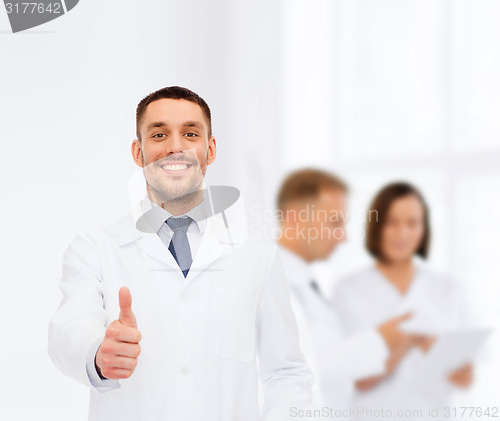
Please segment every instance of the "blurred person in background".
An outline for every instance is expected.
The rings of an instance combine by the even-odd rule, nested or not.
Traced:
[[[317,169],[304,169],[292,173],[283,182],[277,197],[277,213],[280,225],[280,237],[278,241],[280,256],[291,291],[293,308],[297,319],[301,347],[311,368],[316,375],[317,380],[313,394],[315,408],[328,407],[342,412],[335,412],[335,418],[348,419],[350,396],[354,380],[384,374],[388,360],[393,360],[413,337],[399,330],[399,323],[412,315],[403,313],[394,314],[354,335],[346,336],[332,303],[325,298],[313,276],[311,262],[328,259],[339,243],[345,240],[344,224],[347,210],[347,184],[335,176]]]
[[[352,334],[365,331],[392,317],[407,311],[413,311],[414,317],[427,324],[428,332],[435,332],[437,327],[452,329],[461,327],[465,320],[463,296],[457,283],[431,271],[416,261],[415,256],[425,259],[429,252],[430,238],[429,209],[421,193],[412,185],[401,181],[385,186],[375,197],[369,209],[366,233],[366,247],[375,260],[375,264],[340,280],[334,290],[333,301],[346,331]],[[389,364],[385,373],[358,380],[351,405],[369,409],[414,410],[423,409],[426,416],[429,407],[448,405],[452,388],[467,388],[472,382],[472,364],[467,364],[449,373],[446,386],[440,394],[427,394],[414,388],[414,380],[419,366],[436,338],[430,333],[423,340],[417,341],[408,340],[395,358],[400,364]],[[371,413],[356,419],[376,419]],[[438,411],[442,416],[445,411]]]

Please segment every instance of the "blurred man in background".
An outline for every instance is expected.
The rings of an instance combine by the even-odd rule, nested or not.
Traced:
[[[314,404],[316,408],[323,407],[335,409],[335,418],[349,419],[349,400],[353,383],[358,379],[379,375],[395,368],[408,348],[421,340],[420,336],[407,334],[399,329],[399,323],[411,317],[408,312],[380,323],[376,328],[367,329],[355,335],[346,336],[332,303],[325,298],[313,276],[311,262],[328,259],[339,243],[345,241],[344,225],[347,211],[347,184],[335,176],[317,169],[304,169],[290,174],[283,182],[277,198],[277,204],[281,235],[278,241],[281,258],[292,294],[292,306],[297,317],[301,347],[318,380],[314,390]]]

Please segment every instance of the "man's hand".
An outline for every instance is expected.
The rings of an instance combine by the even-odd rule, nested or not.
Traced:
[[[132,298],[128,287],[121,287],[119,293],[120,314],[118,320],[113,321],[107,328],[103,342],[99,347],[96,354],[95,361],[96,369],[101,376],[108,379],[121,379],[130,377],[134,371],[137,364],[137,359],[140,353],[140,345],[141,335],[137,328],[137,324],[136,319],[131,307]]]

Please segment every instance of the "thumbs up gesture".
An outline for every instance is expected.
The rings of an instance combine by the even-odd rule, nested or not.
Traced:
[[[105,337],[98,349],[95,358],[95,364],[97,371],[102,378],[113,379],[121,379],[130,377],[134,371],[137,364],[137,359],[140,353],[140,345],[141,335],[137,327],[136,319],[131,307],[132,301],[130,291],[126,286],[119,289],[119,296],[120,312],[118,320],[113,321],[108,327],[105,333]]]

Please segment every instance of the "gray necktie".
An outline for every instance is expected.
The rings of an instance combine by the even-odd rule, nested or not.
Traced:
[[[313,290],[320,296],[322,297],[323,296],[319,286],[315,280],[313,279],[310,281],[310,285]]]
[[[182,218],[170,217],[166,221],[167,225],[174,231],[169,247],[169,249],[184,275],[185,278],[189,271],[192,261],[191,251],[186,232],[193,219],[189,217]]]
[[[313,279],[310,282],[310,287],[312,288],[322,301],[328,305],[329,305],[329,301],[328,300],[323,294],[317,282]]]

